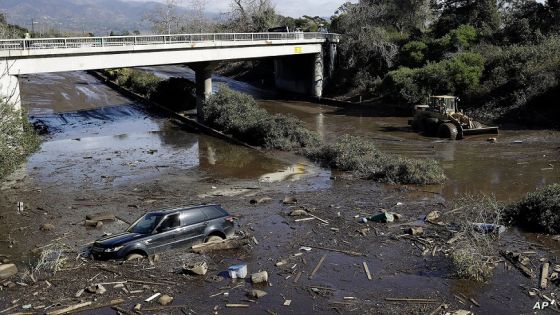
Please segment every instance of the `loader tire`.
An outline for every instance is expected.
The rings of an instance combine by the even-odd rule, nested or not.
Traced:
[[[457,128],[454,124],[450,123],[442,123],[438,128],[438,137],[452,140],[456,140],[457,138],[458,132]]]
[[[439,119],[437,118],[426,118],[424,121],[424,133],[429,136],[433,136],[437,134],[439,122]]]

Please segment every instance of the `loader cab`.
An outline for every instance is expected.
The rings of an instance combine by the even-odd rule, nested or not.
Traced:
[[[457,97],[453,96],[429,96],[429,106],[431,110],[443,114],[453,114],[458,112],[457,103]]]

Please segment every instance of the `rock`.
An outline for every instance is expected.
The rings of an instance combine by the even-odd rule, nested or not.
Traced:
[[[47,224],[43,224],[40,228],[41,231],[51,231],[55,229],[55,226],[54,225],[50,223],[45,223]]]
[[[492,138],[488,138],[487,141],[488,142],[492,143],[496,143],[497,142],[497,138],[493,137]]]
[[[103,224],[104,225],[102,221],[98,221],[95,227],[95,228],[99,230],[103,228]]]
[[[414,236],[421,235],[423,234],[423,228],[421,227],[412,227],[407,230],[407,233]]]
[[[97,222],[98,221],[112,221],[116,220],[116,216],[112,213],[108,212],[101,212],[103,213],[99,213],[91,215],[86,215],[86,220],[89,220]]]
[[[4,281],[6,282],[2,283],[2,286],[8,288],[12,288],[16,286],[16,284],[14,282],[10,281]]]
[[[9,278],[17,274],[18,272],[18,270],[15,264],[3,264],[1,265],[0,266],[0,279],[4,280]]]
[[[87,291],[89,293],[95,294],[99,294],[99,295],[103,294],[107,291],[103,285],[99,284],[95,285],[93,285],[86,288],[85,291]]]
[[[393,214],[388,212],[384,212],[373,216],[369,218],[366,219],[373,222],[385,223],[389,223],[394,222],[395,219]]]
[[[394,217],[394,219],[397,221],[399,221],[404,217],[400,214],[396,213],[392,213]]]
[[[261,272],[255,273],[251,275],[251,279],[252,283],[256,284],[257,283],[261,283],[268,282],[268,275],[267,271],[263,271]]]
[[[264,297],[266,294],[267,296],[267,292],[260,290],[254,289],[247,293],[248,297],[258,298],[257,299]]]
[[[293,210],[290,214],[290,216],[304,216],[308,215],[307,211],[300,209],[296,209],[298,210]]]
[[[284,198],[282,202],[284,203],[282,204],[295,204],[297,203],[297,199],[294,197],[292,196],[288,196]]]
[[[173,297],[172,297],[168,295],[163,295],[158,299],[158,303],[163,306],[165,306],[169,304],[173,301]]]
[[[560,273],[560,265],[554,265],[553,267],[553,271],[559,273]]]
[[[440,212],[438,211],[432,211],[426,215],[425,220],[425,221],[436,224],[439,222],[437,221],[440,217]]]
[[[208,266],[206,262],[197,262],[199,263],[186,264],[183,268],[184,271],[193,274],[200,275],[204,275],[206,274],[208,270]]]
[[[536,297],[538,295],[538,291],[535,289],[531,289],[528,291],[528,295],[531,297]]]
[[[133,309],[133,310],[138,311],[140,311],[142,307],[142,305],[138,303],[138,304],[135,305]]]
[[[469,311],[465,310],[458,310],[456,311],[455,311],[451,313],[448,314],[452,315],[473,315],[473,313]]]
[[[256,199],[251,199],[250,202],[252,204],[258,204],[267,203],[272,201],[272,198],[266,197],[262,197],[264,198]]]

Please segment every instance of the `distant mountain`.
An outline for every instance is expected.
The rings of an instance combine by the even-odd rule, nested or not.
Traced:
[[[145,2],[114,0],[0,0],[0,11],[7,14],[9,22],[31,29],[32,18],[35,22],[34,26],[36,32],[49,29],[59,29],[78,32],[92,32],[98,35],[106,35],[112,31],[117,32],[130,31],[149,31],[150,27],[143,19],[147,12],[152,11],[163,4],[150,1]]]

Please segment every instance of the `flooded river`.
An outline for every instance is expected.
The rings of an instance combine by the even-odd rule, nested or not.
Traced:
[[[33,121],[40,121],[47,125],[52,133],[43,144],[41,150],[30,158],[26,168],[36,171],[34,180],[62,184],[80,182],[103,185],[107,182],[117,185],[132,181],[157,179],[171,172],[190,171],[194,183],[202,177],[214,182],[224,179],[243,180],[259,180],[263,182],[294,181],[303,176],[318,175],[313,184],[326,186],[330,173],[298,157],[286,155],[285,159],[279,159],[202,134],[189,132],[179,123],[160,113],[150,110],[118,94],[85,72],[71,72],[60,74],[48,74],[25,77],[22,81],[22,99]],[[146,175],[146,168],[155,170],[150,175]],[[64,173],[57,170],[66,169]]]
[[[342,109],[304,102],[278,100],[275,94],[247,84],[221,77],[215,80],[256,96],[259,105],[271,112],[290,114],[301,119],[329,142],[344,134],[355,134],[371,139],[384,151],[414,157],[436,158],[442,162],[449,180],[442,186],[412,188],[420,191],[412,197],[366,181],[331,180],[331,173],[293,154],[277,152],[258,152],[194,132],[167,116],[123,97],[84,72],[72,73],[27,76],[22,79],[22,99],[33,120],[45,123],[51,130],[39,150],[0,190],[0,253],[14,258],[20,266],[27,266],[31,249],[59,239],[77,251],[107,233],[118,233],[145,211],[184,204],[221,203],[235,215],[240,230],[251,231],[257,240],[248,252],[226,252],[215,257],[211,274],[223,273],[229,265],[246,262],[252,271],[269,270],[270,286],[263,287],[271,295],[251,307],[283,313],[340,312],[331,302],[361,313],[412,313],[416,306],[389,304],[383,297],[422,297],[454,302],[457,295],[472,296],[482,305],[484,314],[504,313],[508,310],[530,310],[531,302],[519,285],[527,280],[520,273],[501,266],[488,284],[479,285],[451,278],[448,258],[435,247],[423,249],[399,236],[403,232],[394,225],[362,225],[357,219],[383,209],[391,209],[405,215],[407,221],[420,218],[431,210],[449,211],[441,201],[468,192],[494,193],[500,200],[516,200],[529,191],[558,180],[560,133],[551,131],[503,131],[495,144],[486,141],[486,135],[455,142],[423,137],[407,130],[407,117],[378,117],[368,108]],[[245,301],[245,291],[234,289],[247,282],[227,286],[228,279],[216,284],[203,279],[185,280],[158,264],[161,277],[184,281],[175,294],[179,302],[190,303],[198,313],[212,313],[222,304]],[[74,295],[87,282],[120,280],[113,273],[99,276],[100,270],[83,268],[75,274],[63,273],[56,276],[72,279],[47,290],[63,293],[47,297],[47,305]],[[534,263],[541,256],[543,237],[510,229],[505,239],[518,238],[507,247],[519,251],[535,251]],[[292,209],[279,201],[288,194],[297,195],[300,207],[310,206],[328,225],[313,221],[298,222],[286,214]],[[105,211],[116,213],[118,220],[99,229],[82,226],[85,215]],[[355,257],[316,249],[295,256],[302,244],[363,251],[365,256]],[[145,68],[163,77],[182,76],[192,79],[193,73],[181,67]],[[129,308],[151,295],[151,291],[137,297],[126,295]],[[441,238],[439,228],[426,225],[427,237]],[[319,285],[329,291],[323,296],[310,292],[309,285]],[[252,205],[249,199],[271,196],[270,203]],[[362,266],[367,261],[374,276],[372,282],[365,277]],[[357,297],[357,307],[372,307],[369,311],[347,304],[345,297]],[[38,228],[45,223],[55,223],[55,231],[42,231]],[[14,210],[21,200],[26,205],[23,214]],[[288,258],[292,261],[284,268],[275,263]],[[550,252],[558,251],[558,243],[550,243]],[[138,276],[150,272],[150,268],[137,270]],[[85,283],[75,283],[78,276],[83,276]],[[324,263],[313,279],[314,269],[318,269],[324,259]],[[428,314],[436,305],[423,308]],[[220,294],[225,286],[229,295]],[[9,303],[0,297],[0,305]],[[289,308],[284,302],[293,301]]]
[[[366,107],[357,107],[344,109],[298,101],[277,100],[278,94],[241,82],[216,75],[213,81],[225,84],[236,90],[253,95],[258,100],[258,104],[270,112],[292,115],[302,120],[311,128],[317,130],[324,139],[333,142],[338,137],[345,134],[359,135],[374,141],[382,151],[413,157],[432,158],[441,161],[449,179],[444,186],[427,187],[422,190],[440,194],[448,200],[465,193],[479,193],[494,194],[499,199],[505,201],[517,200],[526,193],[542,186],[557,182],[560,177],[560,131],[501,130],[497,143],[490,143],[485,140],[493,135],[472,136],[462,141],[450,141],[424,137],[410,131],[407,124],[408,117],[381,117]],[[194,72],[187,68],[175,66],[142,68],[166,79],[174,76],[194,80]]]

